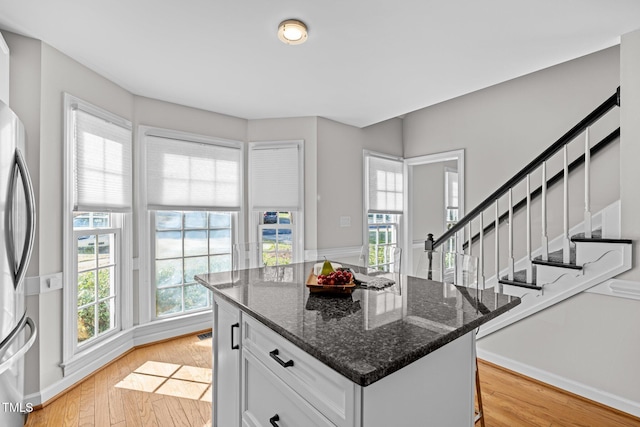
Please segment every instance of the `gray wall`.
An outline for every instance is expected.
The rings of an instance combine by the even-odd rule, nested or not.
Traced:
[[[393,119],[361,129],[322,118],[318,118],[318,154],[317,158],[318,176],[318,231],[318,249],[349,247],[362,245],[363,227],[363,149],[402,157],[401,119]],[[340,216],[351,216],[351,227],[340,227],[339,222]]]
[[[630,99],[625,112],[614,112],[604,125],[593,129],[596,138],[613,128],[621,113],[624,139],[594,159],[592,197],[594,213],[621,196],[625,207],[623,237],[638,239],[640,233],[635,216],[640,208],[636,191],[639,175],[636,159],[640,157],[638,149],[638,85],[640,38],[635,34],[623,40],[621,59],[620,47],[614,47],[434,106],[409,114],[405,119],[405,158],[459,148],[465,148],[466,206],[471,209],[613,93],[620,84],[620,69],[632,83],[623,79],[622,94]],[[581,294],[479,340],[478,348],[514,362],[640,403],[640,389],[633,386],[640,377],[640,369],[635,361],[640,355],[640,335],[630,333],[624,325],[637,324],[640,301],[616,298],[594,294]],[[571,225],[581,221],[583,206],[582,171],[578,170],[570,185],[570,203]],[[558,216],[562,209],[560,185],[550,192],[551,219]],[[558,158],[549,163],[549,169],[555,171],[562,167]],[[560,228],[550,229],[549,238],[558,236]],[[579,153],[580,143],[570,151],[570,158]],[[486,253],[492,255],[491,239]],[[532,228],[539,231],[538,219]],[[516,226],[524,219],[515,217]],[[485,263],[492,267],[493,259]],[[540,183],[538,173],[534,182]],[[534,212],[540,209],[536,202]]]
[[[625,237],[634,240],[633,253],[633,263],[634,269],[621,275],[623,279],[640,281],[640,269],[637,268],[640,261],[640,222],[637,218],[640,214],[640,199],[638,189],[640,181],[640,170],[638,163],[640,156],[640,36],[640,30],[622,36],[621,51],[621,115],[620,120],[624,130],[621,135],[620,154],[620,190],[622,205],[622,232]]]
[[[613,93],[619,84],[619,47],[609,49],[553,67],[408,114],[404,120],[404,158],[465,148],[465,204],[469,211],[494,190]]]

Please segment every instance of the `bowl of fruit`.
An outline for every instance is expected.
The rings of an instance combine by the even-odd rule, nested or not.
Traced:
[[[306,284],[310,291],[316,293],[350,294],[356,286],[353,280],[353,273],[347,268],[342,268],[334,269],[332,265],[329,261],[325,261],[319,275],[316,275],[314,270],[312,270],[307,280]]]

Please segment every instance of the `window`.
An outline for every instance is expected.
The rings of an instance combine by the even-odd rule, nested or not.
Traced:
[[[74,237],[77,244],[77,257],[76,261],[77,281],[77,343],[84,343],[115,329],[117,325],[116,319],[117,287],[117,279],[120,267],[117,255],[120,230],[109,227],[110,217],[109,213],[78,212],[73,215]]]
[[[65,201],[67,208],[65,212],[65,272],[69,286],[65,286],[63,360],[68,360],[77,352],[88,348],[93,344],[131,325],[130,318],[130,272],[128,248],[130,240],[130,230],[128,224],[132,207],[132,143],[131,122],[70,95],[65,94]]]
[[[155,219],[155,253],[156,313],[158,317],[197,310],[211,307],[211,297],[209,291],[195,282],[194,275],[231,270],[232,214],[227,212],[178,211],[157,211],[152,214]]]
[[[449,168],[445,168],[445,187],[444,191],[445,197],[445,229],[448,230],[457,223],[459,215],[458,190],[458,172]],[[455,254],[457,251],[456,246],[456,235],[454,235],[444,244],[445,259],[444,261],[446,269],[450,269],[455,267]]]
[[[399,237],[401,233],[403,206],[403,190],[404,186],[403,165],[402,159],[387,156],[365,151],[364,156],[365,191],[366,227],[367,236],[365,240],[368,244],[368,266],[388,271],[394,261],[392,249],[400,245]]]
[[[391,214],[368,214],[369,246],[369,253],[368,266],[385,271],[389,271],[391,265],[394,261],[393,256],[393,248],[398,246],[399,215]]]
[[[263,264],[269,266],[291,264],[293,256],[293,212],[274,212],[261,212],[262,221],[259,226],[259,240],[261,244],[261,248]]]
[[[303,158],[303,148],[302,141],[284,141],[282,142],[254,142],[249,145],[249,184],[250,192],[249,199],[251,214],[250,229],[249,233],[250,239],[259,242],[264,266],[289,264],[304,259],[303,226],[304,187]]]
[[[146,205],[148,212],[151,250],[149,276],[151,286],[150,293],[155,304],[152,309],[153,317],[162,318],[210,309],[212,303],[210,292],[195,281],[194,275],[231,270],[231,244],[236,240],[238,217],[241,208],[242,146],[240,142],[222,140],[174,131],[141,127],[140,133],[143,137],[144,163],[144,180],[146,184]]]

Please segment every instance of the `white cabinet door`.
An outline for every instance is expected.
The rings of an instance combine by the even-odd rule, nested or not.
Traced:
[[[246,386],[242,394],[242,419],[244,427],[336,427],[332,423],[296,393],[277,376],[260,362],[250,351],[243,350],[243,376]]]
[[[221,299],[214,299],[214,325],[213,329],[214,341],[214,353],[213,357],[214,375],[214,398],[213,411],[214,427],[240,427],[240,344],[241,340],[240,325],[240,311]]]

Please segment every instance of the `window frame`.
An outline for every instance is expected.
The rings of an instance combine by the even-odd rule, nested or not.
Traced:
[[[168,321],[198,315],[211,308],[178,313],[161,317],[156,316],[156,301],[154,275],[155,257],[155,225],[152,214],[147,205],[147,191],[146,144],[145,140],[147,136],[173,139],[191,142],[225,146],[240,149],[240,159],[245,159],[245,151],[244,142],[152,126],[138,125],[135,141],[135,151],[138,155],[137,168],[138,173],[134,175],[134,182],[139,194],[138,219],[139,263],[138,267],[139,280],[138,319],[139,324]],[[245,202],[243,196],[240,201],[240,209],[232,213],[232,243],[244,240],[244,230],[242,226],[245,220]],[[229,212],[229,210],[213,208],[208,210],[177,206],[172,210],[193,211],[197,210]],[[244,161],[240,162],[239,182],[240,188],[244,190]]]
[[[290,252],[291,254],[291,263],[293,263],[296,250],[295,234],[296,235],[295,226],[298,216],[296,211],[276,211],[277,218],[275,223],[264,223],[264,213],[273,211],[259,211],[258,213],[259,221],[257,234],[258,234],[257,240],[260,247],[260,256],[262,257],[264,266],[269,264],[264,264],[264,249],[263,230],[275,230],[276,240],[276,244],[278,241],[277,237],[281,230],[290,230],[292,247]],[[284,223],[280,222],[280,212],[287,212],[290,216],[290,223]],[[267,252],[275,254],[277,260],[280,252],[278,249],[278,245],[276,245],[275,250]],[[277,263],[277,265],[286,265],[288,264],[283,264]]]
[[[120,237],[115,243],[116,263],[119,267],[116,276],[116,294],[119,300],[115,306],[116,312],[115,321],[116,327],[112,330],[82,343],[78,343],[77,308],[77,276],[77,240],[73,224],[75,175],[74,166],[75,146],[73,109],[77,108],[118,126],[124,127],[132,132],[131,143],[133,151],[133,129],[130,121],[70,94],[64,92],[63,99],[64,154],[63,161],[63,271],[63,305],[62,368],[82,355],[96,350],[106,341],[133,327],[133,312],[132,307],[133,293],[132,289],[133,271],[131,248],[132,236],[132,212],[113,212],[106,209],[100,210],[110,214],[110,229],[118,229]],[[64,368],[63,375],[71,374]],[[102,229],[93,227],[92,230],[106,230],[107,228]]]
[[[369,261],[371,258],[369,236],[369,215],[390,215],[395,216],[397,221],[393,222],[396,228],[396,240],[395,244],[384,246],[394,246],[402,248],[405,240],[405,225],[407,206],[407,176],[405,163],[403,157],[394,156],[367,150],[363,150],[363,230],[363,245],[367,244],[367,265],[372,268],[383,267],[389,263],[369,265]],[[403,209],[401,212],[393,211],[380,211],[376,210],[370,213],[369,186],[369,163],[368,159],[372,157],[394,161],[402,164],[403,178]]]
[[[115,240],[118,243],[114,244],[115,252],[114,259],[114,278],[121,277],[122,270],[119,253],[120,251],[119,244],[122,237],[121,229],[117,227],[106,227],[104,228],[94,227],[92,228],[74,229],[73,233],[75,243],[79,237],[87,235],[97,236],[105,234],[114,234]],[[95,342],[106,338],[117,333],[121,330],[121,324],[120,316],[114,316],[114,327],[103,333],[98,333],[93,337],[81,342],[77,342],[77,326],[76,329],[76,349],[81,350],[91,345]],[[91,305],[96,306],[102,301],[113,298],[116,305],[120,304],[121,296],[121,288],[119,280],[114,287],[113,297],[111,295],[107,298],[100,298],[97,296],[94,302],[83,305],[87,307]],[[73,258],[74,270],[77,275],[81,274],[78,268],[77,256]],[[98,264],[95,267],[85,271],[93,270],[98,271],[101,269]],[[77,304],[77,291],[76,293],[76,310],[81,309]],[[97,238],[98,246],[95,247],[99,249],[99,237]],[[100,284],[96,283],[96,293],[98,285]]]
[[[370,241],[370,236],[372,225],[377,229],[376,236],[376,243],[372,244],[375,248],[376,255],[381,247],[386,257],[390,252],[384,248],[393,249],[391,248],[400,247],[401,224],[401,215],[396,213],[367,213],[368,232],[367,236],[368,254],[367,266],[371,268],[375,268],[379,270],[388,271],[390,265],[394,263],[394,259],[384,259],[380,262],[371,263],[371,253],[370,249],[372,245]],[[384,227],[388,229],[390,228],[396,230],[392,230],[392,235],[395,235],[395,242],[391,242],[379,243],[379,239],[380,233],[379,229]],[[379,216],[377,215],[394,217],[395,221],[385,221],[379,222],[375,221],[375,216]],[[369,223],[369,216],[374,215],[374,221]],[[377,261],[377,256],[374,257]]]

